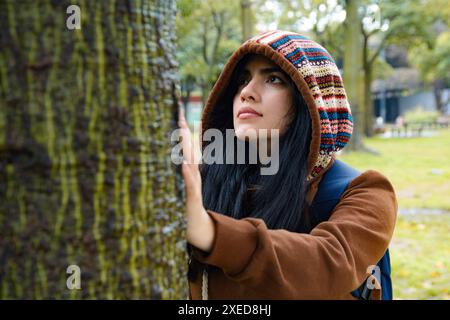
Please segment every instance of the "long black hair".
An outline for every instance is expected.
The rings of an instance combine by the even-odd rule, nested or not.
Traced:
[[[307,229],[308,220],[304,213],[307,206],[305,199],[308,190],[307,175],[307,163],[311,138],[311,118],[307,106],[292,79],[291,84],[294,105],[291,110],[293,117],[288,128],[280,138],[279,143],[279,168],[277,173],[273,175],[260,175],[260,164],[225,164],[201,164],[202,187],[203,203],[205,208],[238,219],[249,217],[262,218],[269,229],[284,229],[297,232]],[[232,112],[233,98],[238,88],[238,78],[244,66],[253,55],[246,55],[237,65],[232,75],[228,86],[218,103],[212,111],[209,121],[213,128],[219,129],[225,135],[225,129],[233,129],[233,116]],[[247,157],[249,148],[248,142],[245,142],[246,146]],[[234,146],[238,138],[235,136]],[[226,146],[223,150],[227,150]]]

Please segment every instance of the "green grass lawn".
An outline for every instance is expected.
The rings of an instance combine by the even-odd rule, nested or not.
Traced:
[[[361,170],[375,169],[387,176],[394,186],[398,199],[400,208],[428,208],[450,210],[450,129],[438,131],[438,135],[433,137],[405,138],[394,138],[390,139],[378,138],[366,139],[364,143],[369,147],[378,151],[381,155],[373,155],[365,153],[353,152],[340,154],[339,158]]]
[[[433,137],[384,139],[380,138],[367,139],[364,144],[382,153],[378,156],[365,153],[354,152],[341,154],[339,158],[361,170],[372,169],[380,171],[390,179],[396,191],[399,203],[399,208],[421,208],[450,210],[450,130],[440,130],[437,135]],[[435,215],[428,214],[418,215],[399,215],[393,239],[390,245],[394,294],[394,299],[450,299],[450,213]]]
[[[450,299],[450,214],[444,214],[442,215],[409,215],[399,216],[393,238],[390,247],[393,287],[395,299]]]

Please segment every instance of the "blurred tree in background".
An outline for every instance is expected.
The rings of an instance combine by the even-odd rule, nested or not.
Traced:
[[[427,0],[420,4],[415,4],[415,8],[420,14],[420,24],[423,28],[423,32],[413,34],[407,39],[410,49],[408,53],[408,57],[412,64],[419,70],[421,77],[425,84],[431,87],[433,92],[437,111],[442,113],[445,107],[450,103],[450,95],[445,98],[443,94],[443,90],[450,87],[450,32],[449,28],[450,16],[450,6],[447,0]]]
[[[444,107],[450,103],[450,94],[444,99],[443,91],[450,86],[450,31],[446,31],[441,33],[435,38],[428,39],[431,41],[424,42],[416,47],[412,48],[409,53],[411,62],[419,69],[423,81],[427,84],[432,86],[435,102],[437,107],[437,111],[442,112],[444,111]]]
[[[178,39],[178,45],[177,56],[180,63],[180,73],[182,84],[182,95],[185,101],[187,101],[192,90],[189,90],[193,82],[201,91],[201,97],[204,104],[211,89],[226,61],[233,52],[240,45],[242,38],[240,8],[240,4],[238,0],[225,1],[201,0],[178,0],[178,7],[177,31]]]
[[[240,0],[241,17],[242,35],[242,40],[243,42],[248,39],[255,35],[255,12],[253,6],[255,3],[251,0]]]
[[[102,299],[186,298],[187,294],[183,201],[180,177],[170,159],[170,135],[176,126],[178,73],[175,52],[175,1],[11,1],[0,2],[0,270],[0,298],[53,299],[77,298]],[[81,270],[81,290],[69,290],[66,286],[68,265],[77,265]],[[67,9],[73,3],[81,8],[81,30],[66,28]]]

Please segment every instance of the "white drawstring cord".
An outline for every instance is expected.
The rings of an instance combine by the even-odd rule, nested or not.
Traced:
[[[206,270],[206,268],[203,269],[202,280],[202,300],[208,300],[208,273]]]

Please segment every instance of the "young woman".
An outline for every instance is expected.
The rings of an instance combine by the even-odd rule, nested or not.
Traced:
[[[259,142],[261,129],[279,129],[279,167],[275,175],[260,174],[261,163],[228,164],[212,163],[197,165],[192,156],[191,134],[181,112],[179,123],[181,130],[184,159],[182,170],[186,187],[187,239],[191,255],[189,278],[190,299],[353,299],[351,292],[360,287],[370,275],[368,268],[376,264],[385,253],[393,233],[397,209],[396,197],[392,186],[386,177],[374,170],[365,171],[349,182],[329,218],[321,223],[315,222],[312,204],[322,179],[335,162],[335,153],[346,145],[352,133],[352,117],[341,77],[332,57],[322,46],[299,34],[283,31],[271,31],[248,40],[237,49],[228,61],[210,94],[202,116],[202,132],[213,128],[225,133],[225,129],[234,129],[235,139],[249,144],[254,138]],[[372,290],[371,298],[380,298],[380,290]],[[209,143],[202,143],[203,150]],[[252,139],[251,132],[256,132]]]

